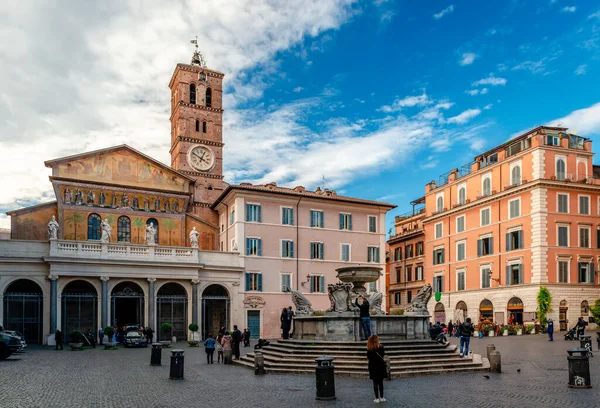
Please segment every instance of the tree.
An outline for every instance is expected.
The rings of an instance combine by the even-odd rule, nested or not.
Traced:
[[[169,219],[165,219],[162,224],[164,229],[168,232],[169,240],[169,246],[171,246],[171,238],[172,232],[175,227],[175,225],[174,221]]]
[[[594,304],[594,306],[590,308],[590,312],[594,319],[594,321],[598,326],[600,323],[600,299],[597,299]]]
[[[78,212],[73,212],[67,217],[65,219],[66,222],[73,225],[74,229],[74,240],[77,240],[77,224],[81,223],[83,221],[83,217],[82,213]]]
[[[132,222],[133,228],[134,226],[137,230],[137,243],[140,243],[140,232],[141,230],[144,226],[145,225],[142,219],[140,218],[134,218]]]
[[[545,324],[548,322],[546,317],[547,313],[552,311],[551,305],[552,297],[548,289],[542,286],[539,291],[537,297],[538,308],[537,309],[538,314],[538,318],[541,324]]]

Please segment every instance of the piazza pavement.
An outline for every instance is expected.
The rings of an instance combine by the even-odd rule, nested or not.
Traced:
[[[204,349],[179,345],[185,352],[185,381],[169,380],[169,349],[163,350],[161,367],[150,367],[150,348],[107,350],[100,348],[76,352],[68,350],[56,351],[50,348],[31,347],[29,351],[0,362],[0,408],[68,407],[141,407],[145,408],[158,407],[170,408],[187,407],[364,407],[375,406],[371,380],[336,377],[336,401],[315,401],[315,376],[271,375],[255,376],[253,371],[238,366],[206,365]],[[485,377],[486,373],[442,375],[393,380],[385,383],[386,404],[378,405],[393,407],[600,407],[600,351],[590,361],[593,389],[571,389],[567,387],[568,377],[566,350],[576,346],[579,342],[567,342],[557,335],[554,342],[548,342],[545,335],[530,335],[476,339],[470,342],[475,353],[485,353],[486,345],[493,342],[502,355],[503,373]],[[242,353],[251,349],[242,347]]]

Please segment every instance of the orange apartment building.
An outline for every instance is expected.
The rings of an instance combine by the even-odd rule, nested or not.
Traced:
[[[541,286],[547,287],[552,295],[552,311],[548,316],[559,322],[561,331],[573,326],[580,315],[589,320],[589,305],[599,298],[598,265],[600,258],[600,167],[592,165],[592,140],[568,132],[564,127],[538,127],[476,157],[474,162],[443,175],[438,182],[432,181],[426,185],[424,214],[396,221],[396,235],[390,241],[390,264],[406,267],[394,253],[393,244],[400,248],[424,240],[424,257],[406,265],[424,265],[424,280],[416,286],[429,282],[439,294],[430,300],[429,308],[437,321],[489,318],[500,324],[507,323],[511,313],[519,323],[536,320],[537,294]],[[395,277],[395,267],[390,267],[390,289],[399,299],[398,307],[406,306],[408,299],[403,297],[402,285],[406,285],[408,297],[409,284],[402,273]],[[407,223],[422,225],[422,230],[402,232]]]

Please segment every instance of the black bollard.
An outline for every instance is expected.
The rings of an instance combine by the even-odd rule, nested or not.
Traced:
[[[172,351],[170,367],[170,379],[175,380],[184,380],[184,350],[176,349]]]
[[[162,345],[159,343],[153,343],[152,345],[151,356],[151,360],[150,365],[153,366],[161,366],[161,355]]]
[[[576,348],[567,350],[568,354],[569,378],[568,388],[591,388],[591,381],[589,365],[589,358],[587,350],[584,348]]]
[[[591,357],[592,355],[592,337],[589,335],[583,335],[581,336],[580,337],[580,348],[583,348],[587,350]]]
[[[331,400],[336,399],[335,394],[335,386],[334,367],[332,363],[334,359],[333,357],[327,357],[323,356],[316,359],[317,364],[316,371],[316,400]]]

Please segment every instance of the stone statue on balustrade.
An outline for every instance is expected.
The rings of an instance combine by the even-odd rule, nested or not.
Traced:
[[[351,296],[352,284],[348,283],[338,283],[334,284],[328,284],[328,292],[329,298],[331,305],[327,312],[336,312],[340,313],[353,310]]]
[[[72,194],[68,187],[67,187],[64,192],[64,203],[71,204],[72,200]]]
[[[312,304],[301,292],[293,290],[288,290],[288,292],[291,292],[293,302],[295,306],[296,310],[296,316],[309,316],[313,314]]]
[[[425,315],[429,314],[427,308],[427,304],[431,298],[433,290],[430,284],[428,284],[421,288],[417,294],[412,300],[412,305],[406,309],[405,314],[420,315]]]
[[[111,235],[112,229],[107,219],[104,219],[101,224],[102,235],[101,236],[100,242],[103,243],[109,243]]]
[[[156,233],[157,231],[155,227],[153,222],[151,222],[147,225],[146,230],[146,244],[149,245],[156,245]]]
[[[84,204],[83,203],[83,194],[80,189],[77,189],[76,193],[75,194],[75,204],[80,205]]]
[[[101,190],[99,198],[99,205],[102,207],[106,205],[106,195],[103,190],[102,192]]]
[[[94,192],[90,189],[87,194],[87,200],[86,202],[88,206],[92,206],[94,204],[95,200],[95,196]]]
[[[189,235],[190,245],[193,248],[198,248],[198,241],[199,233],[196,229],[196,227],[193,227],[193,228]]]
[[[58,232],[59,226],[58,222],[56,220],[54,215],[53,215],[51,220],[48,224],[48,230],[49,240],[56,240]]]

